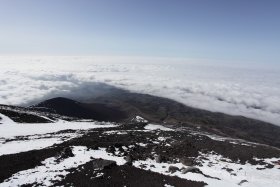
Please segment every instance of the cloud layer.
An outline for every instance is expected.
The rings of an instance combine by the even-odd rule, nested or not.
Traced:
[[[38,101],[44,98],[49,98],[57,96],[70,96],[85,97],[95,93],[97,90],[91,89],[91,85],[100,82],[141,93],[145,93],[170,98],[191,106],[208,110],[226,113],[234,115],[241,115],[270,122],[275,124],[280,125],[280,71],[271,68],[257,67],[243,67],[237,66],[231,67],[205,63],[192,60],[185,61],[180,59],[140,58],[118,57],[104,58],[106,57],[0,57],[0,104],[24,105]]]

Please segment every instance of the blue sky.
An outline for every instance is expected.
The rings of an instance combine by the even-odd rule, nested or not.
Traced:
[[[5,55],[104,55],[178,57],[234,60],[278,63],[280,59],[280,20],[280,1],[266,0],[160,0],[0,0],[0,54]]]

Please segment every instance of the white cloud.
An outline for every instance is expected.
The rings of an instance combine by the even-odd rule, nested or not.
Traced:
[[[93,83],[100,82],[137,92],[151,94],[170,98],[194,107],[236,115],[242,115],[274,123],[280,125],[280,70],[261,67],[249,67],[231,66],[233,67],[219,65],[211,63],[212,65],[200,61],[177,59],[146,58],[116,57],[16,57],[0,57],[0,103],[7,104],[21,105],[36,101],[46,97],[57,96],[65,96],[73,94],[82,95],[89,95],[96,90],[90,88]]]

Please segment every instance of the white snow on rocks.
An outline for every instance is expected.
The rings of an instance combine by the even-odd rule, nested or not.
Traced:
[[[60,120],[54,123],[16,123],[6,116],[0,113],[2,120],[0,126],[0,155],[12,154],[22,152],[38,149],[42,149],[53,145],[61,143],[70,139],[81,135],[80,130],[85,130],[99,128],[107,128],[114,127],[117,125],[110,123],[90,121],[77,121],[71,122]],[[75,133],[57,133],[64,130],[75,130]],[[58,134],[52,134],[52,136],[46,135],[49,133],[56,133]]]
[[[17,136],[24,136],[38,134],[42,134],[58,132],[59,131],[71,129],[72,130],[82,130],[98,128],[106,128],[115,127],[116,125],[109,123],[93,122],[95,121],[89,122],[70,122],[62,120],[58,120],[57,122],[53,123],[5,123],[1,125],[0,126],[0,138],[9,138]]]
[[[262,159],[262,161],[268,164],[272,164],[274,168],[267,168],[263,165],[252,165],[248,163],[242,164],[223,157],[212,152],[207,154],[200,153],[200,155],[197,159],[202,165],[196,167],[204,174],[188,172],[183,174],[182,169],[188,167],[180,163],[158,163],[154,160],[149,159],[145,160],[137,160],[133,162],[133,166],[141,169],[148,170],[165,175],[173,176],[194,181],[202,181],[213,187],[220,186],[235,187],[240,186],[249,187],[262,186],[276,187],[280,186],[280,158]],[[0,155],[12,154],[32,150],[45,148],[51,146],[56,143],[61,143],[68,140],[82,135],[85,130],[97,128],[106,128],[115,127],[115,124],[89,121],[81,121],[69,122],[61,120],[54,123],[23,124],[15,123],[11,119],[4,115],[0,114],[2,124],[0,124]],[[75,168],[88,162],[93,159],[103,159],[116,161],[117,165],[122,165],[126,163],[125,159],[119,156],[115,156],[107,152],[105,148],[101,148],[97,150],[89,150],[83,146],[76,146],[71,148],[75,157],[70,157],[63,160],[59,160],[54,156],[43,161],[41,165],[34,168],[18,172],[11,177],[0,184],[0,187],[13,186],[19,186],[25,184],[37,183],[41,186],[50,186],[56,181],[62,180],[69,172],[67,169]],[[173,129],[160,125],[151,124],[147,124],[144,131],[152,131],[156,130],[169,131],[173,131]],[[109,129],[105,134],[111,134],[126,133],[130,130],[124,131],[113,131]],[[176,166],[179,170],[172,173],[168,170],[170,166]],[[166,137],[157,137],[158,143],[166,141]],[[59,131],[71,129],[75,132],[59,133]],[[145,147],[149,144],[137,143],[140,147]],[[221,141],[225,141],[226,139],[217,138]],[[126,151],[128,147],[121,147]],[[215,178],[210,178],[204,175],[210,176]],[[129,148],[134,147],[131,144]],[[259,161],[259,158],[254,159]]]
[[[202,166],[196,166],[203,174],[190,172],[182,173],[182,169],[189,167],[179,163],[165,163],[167,162],[158,163],[154,160],[150,159],[144,160],[137,160],[133,162],[133,166],[141,169],[148,170],[165,175],[173,176],[194,181],[202,181],[206,183],[210,186],[217,187],[221,186],[236,187],[240,186],[251,187],[259,186],[260,187],[265,186],[276,187],[280,186],[279,173],[280,165],[274,164],[279,162],[280,158],[263,159],[264,162],[274,165],[274,168],[266,168],[259,170],[256,168],[264,166],[259,165],[243,164],[233,162],[229,159],[213,153],[205,154],[201,153],[197,160],[201,160]],[[67,169],[76,168],[94,159],[102,159],[115,161],[119,165],[124,165],[126,162],[124,158],[107,152],[105,148],[100,148],[97,150],[89,150],[84,146],[75,146],[71,148],[75,157],[70,157],[63,160],[59,160],[54,157],[49,158],[43,161],[41,166],[38,166],[34,168],[18,172],[11,177],[0,184],[0,187],[13,186],[19,186],[19,185],[36,183],[42,186],[48,186],[54,184],[54,182],[62,180],[69,172]],[[178,168],[178,170],[172,173],[168,170],[170,166],[174,166]],[[231,171],[227,170],[228,167]]]
[[[174,186],[167,184],[165,184],[164,187],[174,187]]]
[[[60,161],[57,158],[53,157],[47,159],[42,162],[43,165],[35,167],[35,168],[22,171],[18,172],[8,179],[1,183],[0,182],[0,187],[19,186],[26,184],[30,184],[35,183],[40,184],[40,186],[49,186],[54,184],[54,181],[60,181],[70,172],[66,170],[68,169],[75,168],[90,161],[91,160],[101,158],[103,159],[116,161],[117,165],[123,165],[126,161],[121,157],[113,156],[106,152],[104,147],[98,150],[87,150],[87,147],[83,146],[76,146],[71,149],[75,157],[70,157]]]
[[[161,125],[153,124],[149,124],[144,127],[146,130],[156,130],[169,131],[173,131],[175,130],[167,127],[165,127]]]
[[[138,122],[147,123],[148,121],[142,117],[141,116],[137,116],[132,120]]]
[[[244,165],[237,163],[231,162],[231,160],[224,158],[220,155],[212,154],[201,154],[201,156],[206,158],[202,166],[195,166],[198,168],[206,175],[218,178],[222,180],[206,177],[202,174],[189,172],[184,175],[180,170],[187,167],[181,163],[158,163],[154,160],[149,159],[136,161],[133,164],[135,167],[143,169],[148,170],[162,174],[172,176],[177,176],[177,177],[194,181],[202,181],[213,187],[221,186],[236,187],[241,186],[237,184],[239,184],[242,180],[247,181],[240,185],[250,187],[261,187],[265,186],[276,187],[280,186],[280,175],[279,171],[280,165],[275,165],[274,168],[258,170],[257,168],[263,166],[257,165],[252,165],[248,163]],[[172,174],[168,170],[170,166],[174,166],[180,169]],[[264,159],[264,161],[271,164],[275,161],[280,160],[280,158],[274,158],[272,159]],[[229,172],[224,168],[232,169],[233,171]]]
[[[138,145],[142,147],[145,147],[149,144],[139,143],[135,143]]]
[[[252,165],[248,163],[244,165],[237,163],[232,162],[228,159],[224,158],[220,155],[213,154],[203,155],[209,160],[204,160],[203,166],[200,167],[201,171],[214,177],[217,177],[222,179],[221,181],[227,181],[228,186],[238,186],[237,184],[244,180],[249,181],[241,185],[244,186],[253,186],[251,187],[260,186],[280,186],[280,174],[279,170],[280,166],[272,163],[271,161],[280,160],[280,158],[276,159],[277,158],[271,159],[264,159],[264,162],[269,163],[274,165],[274,168],[267,168],[260,170],[256,168],[264,168],[260,165]],[[217,181],[209,180],[208,183],[214,185],[219,185],[220,181]],[[234,171],[229,172],[221,168],[229,168]]]

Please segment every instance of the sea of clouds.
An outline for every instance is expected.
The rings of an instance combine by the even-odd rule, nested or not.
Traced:
[[[221,112],[234,115],[241,115],[269,122],[280,125],[280,69],[275,67],[257,66],[253,64],[232,64],[219,62],[215,63],[204,60],[193,60],[165,58],[121,57],[27,57],[17,56],[13,57],[1,56],[0,61],[0,104],[22,105],[26,105],[46,99],[58,96],[67,96],[75,94],[78,97],[88,96],[97,90],[91,89],[91,85],[95,84],[99,82],[104,83],[135,92],[144,93],[170,98],[190,106],[217,112]]]

